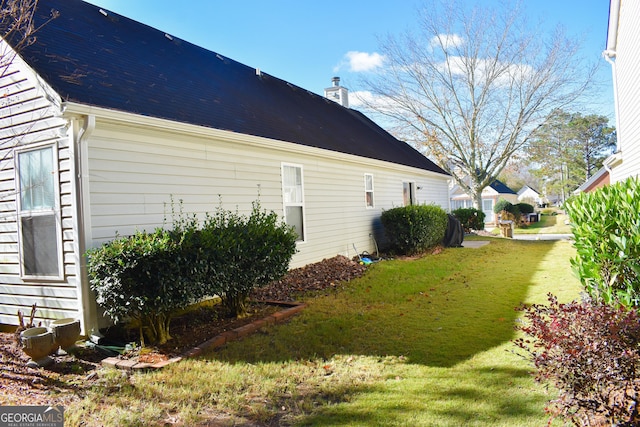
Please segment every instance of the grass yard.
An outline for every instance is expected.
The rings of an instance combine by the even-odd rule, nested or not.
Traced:
[[[571,229],[570,225],[564,223],[568,220],[567,214],[558,214],[556,215],[540,215],[540,221],[536,223],[532,223],[526,228],[516,228],[513,233],[520,234],[571,234]]]
[[[103,385],[64,412],[68,425],[126,426],[131,425],[195,425],[205,419],[212,425],[393,426],[543,426],[548,422],[543,410],[546,401],[553,397],[531,379],[529,363],[513,353],[514,325],[518,318],[514,308],[522,302],[545,302],[548,291],[567,301],[576,298],[581,289],[568,264],[575,251],[568,242],[522,241],[488,238],[492,243],[479,249],[454,248],[416,260],[395,260],[376,263],[364,277],[344,285],[342,290],[307,299],[309,307],[287,324],[272,327],[197,360],[184,361],[156,372],[138,373],[127,379],[121,372],[103,372]]]

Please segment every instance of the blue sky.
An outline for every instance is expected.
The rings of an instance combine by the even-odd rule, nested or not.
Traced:
[[[332,76],[340,76],[343,85],[354,91],[363,89],[358,86],[358,75],[378,60],[379,39],[389,34],[397,35],[416,24],[416,11],[421,2],[412,0],[381,1],[361,0],[186,0],[179,2],[173,0],[88,0],[92,3],[126,16],[280,78],[319,94],[330,85]],[[610,117],[612,125],[614,114],[610,66],[600,56],[605,47],[608,19],[608,0],[525,0],[523,4],[531,21],[536,23],[540,18],[551,28],[558,24],[564,26],[570,35],[584,37],[584,56],[602,64],[597,76],[599,102],[593,105],[592,111]],[[495,5],[499,0],[479,0],[480,4]]]

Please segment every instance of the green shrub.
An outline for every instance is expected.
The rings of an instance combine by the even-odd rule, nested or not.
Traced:
[[[187,217],[180,211],[177,218],[172,208],[174,225],[172,230],[156,229],[153,233],[137,232],[133,236],[118,238],[88,252],[88,271],[91,288],[96,292],[97,302],[114,322],[132,322],[140,325],[142,341],[145,335],[149,342],[161,344],[170,339],[169,328],[173,314],[207,296],[219,295],[226,307],[236,316],[244,313],[246,300],[251,289],[282,277],[287,271],[292,255],[296,252],[295,232],[279,220],[277,214],[262,211],[256,201],[249,217],[220,209],[213,215],[207,215],[204,225],[201,229],[195,216]]]
[[[202,230],[202,235],[205,275],[204,286],[208,294],[216,294],[220,296],[223,304],[231,315],[240,316],[246,314],[246,302],[251,290],[280,278],[287,272],[291,258],[296,251],[296,234],[293,229],[280,220],[277,213],[262,211],[258,202],[254,202],[251,214],[247,216],[219,209],[212,215],[207,215]]]
[[[533,205],[526,203],[519,203],[515,205],[521,214],[527,214],[534,213],[535,210]]]
[[[469,232],[473,230],[483,230],[484,228],[485,213],[483,211],[473,208],[460,208],[451,212],[460,222],[464,228],[465,232]]]
[[[640,301],[640,215],[640,182],[637,177],[603,187],[593,192],[580,194],[567,203],[567,212],[571,220],[577,255],[572,261],[572,265],[589,294],[594,300],[616,305],[620,304],[626,307],[638,306]]]
[[[99,248],[88,251],[88,274],[91,287],[96,294],[96,301],[115,323],[125,321],[137,323],[141,330],[141,341],[145,335],[151,343],[163,343],[170,339],[169,328],[172,315],[178,309],[186,307],[201,297],[201,289],[195,285],[189,274],[181,242],[176,235],[159,228],[151,233],[137,232],[132,236],[119,238],[104,244]]]
[[[503,198],[500,198],[496,203],[494,206],[494,213],[498,214],[503,211],[510,212],[513,208],[513,207],[512,203]]]
[[[519,227],[521,223],[521,212],[519,208],[519,204],[513,204],[505,199],[504,198],[500,198],[494,207],[494,212],[501,215],[500,219],[504,221],[508,220],[512,221],[516,227]]]
[[[382,212],[381,221],[384,227],[386,237],[392,250],[400,254],[409,255],[416,254],[441,243],[445,235],[448,222],[447,213],[437,205],[411,205],[409,206],[393,208]]]

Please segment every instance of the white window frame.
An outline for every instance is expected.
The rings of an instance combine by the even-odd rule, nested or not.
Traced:
[[[289,223],[287,216],[287,207],[301,207],[302,232],[298,237],[297,243],[302,243],[306,242],[307,228],[306,214],[304,190],[304,170],[302,164],[285,163],[281,163],[281,176],[283,200],[283,210],[285,221],[288,225]],[[300,170],[300,177],[301,181],[299,191],[299,201],[293,201],[286,200],[290,190],[285,182],[285,168],[295,168]]]
[[[62,237],[62,227],[60,203],[60,192],[58,146],[57,142],[34,145],[14,150],[14,157],[16,192],[16,203],[19,255],[20,259],[20,276],[25,279],[50,280],[62,280],[64,277],[64,264],[63,259],[64,255]],[[22,201],[22,185],[20,177],[20,155],[26,153],[36,151],[50,149],[52,150],[54,197],[54,206],[50,208],[39,209],[23,210]],[[33,217],[42,217],[45,216],[53,216],[55,227],[57,258],[57,275],[37,274],[30,274],[26,270],[24,247],[25,240],[22,223],[24,218]]]
[[[375,196],[374,187],[374,179],[373,174],[369,173],[365,173],[364,176],[365,201],[365,207],[368,209],[373,209],[375,206],[375,201],[374,194]],[[371,184],[369,188],[368,186],[369,182]]]
[[[403,201],[404,206],[414,205],[417,204],[416,191],[416,181],[403,181],[402,185],[402,189]],[[408,191],[409,195],[405,196],[405,185],[407,189],[408,187]],[[408,198],[408,203],[407,201]]]
[[[469,208],[473,207],[473,202],[469,199],[462,199],[458,200],[454,199],[452,200],[451,201],[451,209],[454,210],[462,208]]]

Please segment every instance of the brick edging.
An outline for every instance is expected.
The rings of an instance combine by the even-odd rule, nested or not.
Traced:
[[[260,301],[261,303],[289,307],[268,316],[232,330],[226,331],[212,338],[185,352],[180,356],[152,364],[140,362],[130,359],[120,359],[116,357],[110,357],[106,358],[101,361],[102,366],[126,370],[159,369],[167,365],[178,362],[183,359],[191,358],[199,356],[206,350],[211,350],[220,347],[229,342],[245,337],[266,326],[282,322],[288,319],[302,310],[308,305],[304,303],[275,301]]]

